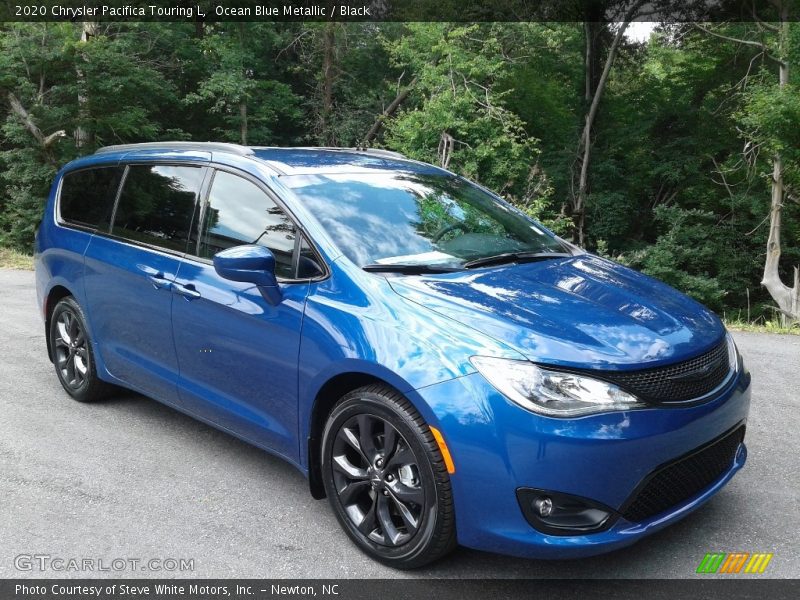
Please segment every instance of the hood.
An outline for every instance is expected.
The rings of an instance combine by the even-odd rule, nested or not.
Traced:
[[[438,275],[395,277],[389,282],[396,293],[442,315],[468,325],[514,349],[531,361],[578,368],[621,369],[647,368],[685,359],[706,351],[721,341],[725,331],[719,319],[705,307],[663,283],[606,259],[586,254],[575,257]]]

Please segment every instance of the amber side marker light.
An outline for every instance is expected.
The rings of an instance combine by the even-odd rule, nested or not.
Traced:
[[[431,425],[430,429],[438,445],[446,466],[448,473],[451,474],[455,474],[455,466],[451,454],[440,431]]]

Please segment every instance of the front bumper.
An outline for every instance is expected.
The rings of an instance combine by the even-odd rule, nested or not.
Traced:
[[[577,535],[551,535],[537,530],[526,520],[516,496],[519,488],[538,488],[586,498],[622,513],[632,495],[652,472],[746,422],[750,400],[749,373],[739,374],[716,399],[697,406],[641,409],[566,419],[547,418],[522,409],[497,392],[477,373],[418,390],[419,400],[432,423],[438,423],[457,468],[452,477],[459,543],[471,548],[525,557],[548,558],[572,558],[606,552],[629,544],[686,516],[716,494],[746,462],[745,444],[738,445],[733,462],[710,485],[657,514],[636,522],[616,515],[611,526],[600,532]]]

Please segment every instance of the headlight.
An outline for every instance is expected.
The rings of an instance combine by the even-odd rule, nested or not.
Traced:
[[[738,350],[732,337],[730,333],[726,333],[726,339],[728,348],[729,366],[731,371],[736,372],[739,370],[740,362],[740,358]]]
[[[524,408],[538,413],[556,417],[564,417],[643,407],[647,406],[637,398],[613,384],[586,376],[542,368],[530,362],[499,358],[475,356],[469,359],[481,375],[494,387],[509,399]]]

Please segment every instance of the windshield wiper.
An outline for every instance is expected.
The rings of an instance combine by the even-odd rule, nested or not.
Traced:
[[[444,273],[460,271],[461,268],[437,265],[421,264],[386,264],[374,263],[363,266],[362,269],[369,272],[384,272],[391,273],[414,274]]]
[[[519,262],[531,262],[535,261],[559,258],[566,258],[574,256],[570,253],[544,252],[509,252],[477,259],[464,263],[463,268],[470,269],[485,266]]]

